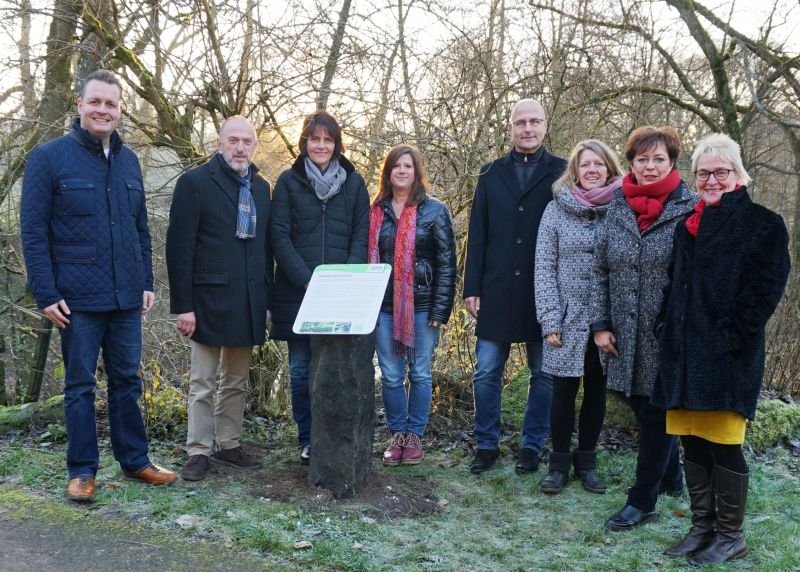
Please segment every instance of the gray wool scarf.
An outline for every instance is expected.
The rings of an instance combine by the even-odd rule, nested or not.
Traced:
[[[317,165],[306,156],[305,160],[306,174],[314,190],[317,197],[324,203],[337,194],[346,178],[346,172],[335,157],[331,161],[324,175]]]

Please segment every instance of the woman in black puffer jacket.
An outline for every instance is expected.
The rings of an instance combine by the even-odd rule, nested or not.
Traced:
[[[273,190],[271,232],[273,251],[276,263],[270,338],[288,341],[293,417],[298,426],[298,437],[301,450],[301,462],[308,463],[310,450],[311,413],[309,387],[310,342],[308,336],[293,334],[292,328],[313,271],[319,264],[353,264],[366,262],[369,221],[369,197],[363,177],[343,155],[342,130],[334,118],[325,111],[318,111],[305,118],[299,142],[301,154],[290,168],[281,173]]]
[[[370,214],[369,245],[369,262],[392,264],[392,278],[387,288],[377,325],[376,348],[382,375],[382,392],[388,427],[393,437],[383,457],[384,465],[417,464],[424,458],[420,439],[428,420],[431,397],[431,362],[440,324],[448,322],[454,299],[456,270],[454,237],[450,212],[442,202],[427,196],[427,179],[419,150],[412,146],[400,145],[390,151],[383,166],[380,191],[373,204]],[[408,366],[409,391],[407,396],[404,383],[406,362]]]

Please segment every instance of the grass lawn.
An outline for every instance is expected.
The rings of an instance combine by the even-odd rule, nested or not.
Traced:
[[[297,569],[344,570],[594,570],[688,570],[685,561],[667,558],[661,552],[688,531],[688,498],[662,497],[659,501],[660,520],[630,533],[605,532],[604,519],[624,505],[626,487],[631,483],[636,453],[601,451],[599,471],[611,484],[607,495],[588,494],[573,480],[561,495],[547,497],[537,490],[546,462],[535,475],[520,477],[513,472],[513,455],[507,452],[493,471],[477,477],[468,473],[469,457],[462,442],[438,439],[436,448],[427,450],[426,462],[416,467],[385,468],[379,463],[384,441],[377,442],[372,485],[354,500],[338,501],[306,483],[307,469],[298,463],[293,426],[284,420],[248,420],[246,449],[263,453],[265,469],[240,473],[216,465],[204,481],[155,488],[124,480],[104,438],[97,502],[74,509],[113,520],[133,522],[189,541],[204,542],[219,550],[241,551],[261,557],[266,564],[282,564]],[[764,464],[751,459],[750,495],[745,526],[750,556],[717,570],[800,570],[800,487],[796,460],[780,449]],[[0,442],[0,483],[67,505],[64,443],[36,444],[34,434],[5,435]],[[178,443],[153,442],[152,458],[156,461],[177,470],[186,458]]]

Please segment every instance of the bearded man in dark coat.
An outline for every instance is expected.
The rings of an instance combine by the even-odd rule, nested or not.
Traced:
[[[270,188],[252,161],[257,145],[256,133],[248,120],[240,116],[232,116],[221,125],[218,136],[217,152],[209,162],[185,173],[178,179],[173,197],[166,246],[166,254],[170,286],[171,311],[177,315],[177,330],[191,340],[191,370],[188,406],[187,462],[182,469],[183,480],[201,480],[212,461],[240,469],[260,468],[261,462],[243,451],[240,443],[245,403],[245,387],[248,376],[252,347],[264,343],[273,275],[273,263],[269,238]],[[218,367],[222,373],[217,390],[216,377]]]
[[[474,379],[476,457],[469,470],[477,474],[492,468],[499,455],[501,397],[503,372],[512,343],[525,343],[529,368],[531,373],[528,399],[524,417],[521,446],[516,472],[520,474],[536,471],[544,441],[549,431],[549,419],[552,396],[552,377],[542,372],[542,333],[536,317],[533,276],[536,238],[543,213],[552,196],[551,186],[566,168],[566,161],[549,153],[542,145],[548,127],[544,110],[539,102],[524,98],[513,106],[508,126],[513,145],[510,153],[482,167],[473,200],[470,219],[463,293],[467,310],[477,321],[476,361]]]

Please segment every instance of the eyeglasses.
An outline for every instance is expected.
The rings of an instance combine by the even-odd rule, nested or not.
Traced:
[[[710,176],[713,174],[716,180],[720,182],[726,181],[730,173],[734,171],[734,169],[724,169],[720,168],[713,171],[699,170],[694,172],[696,179],[703,182],[709,180]]]
[[[529,123],[533,127],[538,127],[544,124],[546,120],[542,118],[534,118],[530,119],[520,119],[513,122],[514,127],[519,128],[525,128]]]
[[[636,166],[641,167],[645,167],[652,162],[654,165],[659,167],[665,165],[668,161],[668,159],[664,157],[646,158],[648,157],[636,157],[633,162]]]

